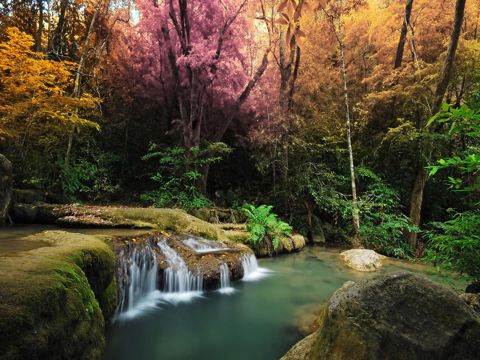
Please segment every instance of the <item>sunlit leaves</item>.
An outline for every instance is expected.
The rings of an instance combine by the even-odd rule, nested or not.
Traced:
[[[8,40],[0,44],[0,130],[0,135],[14,138],[20,135],[25,135],[27,130],[40,136],[51,130],[51,126],[59,128],[61,133],[74,124],[77,128],[87,127],[99,129],[99,125],[86,117],[95,113],[100,99],[86,93],[81,98],[76,98],[70,95],[72,88],[74,63],[62,61],[57,62],[47,59],[43,53],[32,52],[33,38],[15,28],[8,28],[7,32]]]

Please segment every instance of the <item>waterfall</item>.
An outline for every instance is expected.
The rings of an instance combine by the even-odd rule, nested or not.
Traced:
[[[118,271],[118,278],[120,289],[120,300],[116,311],[115,318],[134,316],[144,308],[153,306],[151,299],[156,290],[157,280],[157,263],[155,254],[148,243],[143,246],[135,246],[124,250],[120,253],[119,258],[120,265]]]
[[[224,264],[221,264],[219,269],[220,275],[220,287],[218,291],[223,294],[231,294],[236,291],[235,290],[234,288],[230,286],[230,271],[227,264],[223,263]]]
[[[204,253],[217,252],[221,251],[230,250],[226,245],[218,241],[208,240],[203,238],[190,236],[182,242],[196,252],[201,254]]]
[[[255,281],[265,277],[271,272],[267,269],[259,267],[256,257],[252,254],[247,255],[243,255],[240,259],[242,264],[244,274],[242,280],[245,281]]]
[[[169,246],[165,240],[162,240],[158,245],[170,267],[164,270],[164,276],[163,291],[166,293],[182,293],[201,292],[203,289],[203,274],[199,273],[193,274],[188,268],[185,262],[177,252]]]

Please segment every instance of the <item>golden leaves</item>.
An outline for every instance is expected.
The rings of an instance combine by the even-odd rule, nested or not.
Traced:
[[[71,97],[74,64],[69,62],[47,60],[44,54],[31,51],[34,42],[32,37],[15,28],[7,28],[8,41],[0,43],[0,120],[2,137],[14,137],[24,134],[27,129],[35,128],[37,132],[48,134],[52,126],[56,126],[60,129],[65,129],[65,124],[72,124],[79,128],[87,127],[99,130],[99,125],[87,118],[95,115],[100,99],[86,93],[80,98]]]

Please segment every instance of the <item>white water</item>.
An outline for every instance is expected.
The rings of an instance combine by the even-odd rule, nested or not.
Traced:
[[[164,272],[163,294],[162,298],[167,301],[172,302],[182,302],[189,301],[195,297],[200,296],[203,290],[203,274],[199,273],[192,273],[188,268],[185,262],[176,251],[169,246],[165,240],[158,243],[159,248],[161,249],[169,266]]]
[[[217,241],[208,240],[203,238],[190,237],[183,241],[183,243],[198,253],[204,253],[224,251],[229,249],[222,243]]]
[[[122,263],[121,268],[123,283],[120,301],[116,311],[115,320],[122,318],[130,318],[136,316],[140,312],[147,308],[155,307],[155,303],[157,279],[157,261],[154,253],[148,245],[141,247],[136,247],[130,251],[129,256]]]
[[[227,264],[223,263],[220,267],[219,269],[220,273],[220,287],[218,291],[223,294],[231,294],[235,292],[235,290],[230,284],[230,271]]]
[[[272,273],[268,269],[259,267],[256,257],[252,254],[248,255],[244,255],[241,257],[241,261],[244,273],[242,280],[245,281],[256,281],[270,275]]]

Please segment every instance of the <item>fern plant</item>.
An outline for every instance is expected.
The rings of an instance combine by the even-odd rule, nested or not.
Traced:
[[[261,205],[257,207],[251,204],[245,204],[242,209],[247,217],[247,229],[250,233],[249,242],[255,249],[266,248],[268,255],[272,255],[273,251],[278,251],[282,249],[281,239],[291,235],[292,227],[288,224],[278,219],[277,215],[272,212],[273,206],[267,205]]]

